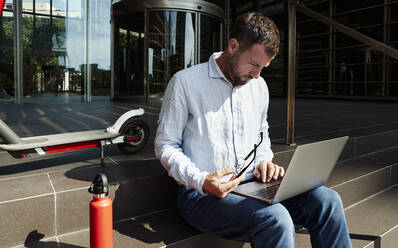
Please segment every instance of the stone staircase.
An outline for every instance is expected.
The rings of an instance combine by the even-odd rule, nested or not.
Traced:
[[[92,197],[86,190],[98,172],[104,172],[112,185],[110,189],[110,196],[113,200],[114,210],[114,247],[250,247],[249,244],[227,241],[209,234],[203,234],[187,225],[179,215],[175,207],[176,195],[176,184],[168,176],[156,159],[127,160],[125,155],[117,154],[116,150],[108,149],[107,153],[116,155],[108,156],[107,166],[103,168],[95,164],[96,159],[88,160],[85,165],[73,166],[69,169],[26,175],[11,176],[1,175],[0,184],[0,217],[2,221],[0,227],[0,247],[57,247],[89,247],[88,212],[88,204]],[[398,146],[394,146],[371,149],[365,146],[361,149],[360,140],[371,144],[387,135],[391,139],[398,140],[398,131],[351,138],[326,185],[340,193],[343,200],[352,241],[353,247],[396,247],[398,230]],[[282,145],[274,145],[275,161],[282,165],[288,164],[295,148]],[[309,235],[299,231],[296,237],[297,247],[310,247]],[[74,152],[69,155],[77,158],[83,154]],[[46,163],[46,160],[39,160],[35,163]],[[59,159],[52,158],[57,164]]]
[[[106,166],[102,168],[99,164],[98,149],[90,149],[28,160],[16,160],[4,152],[0,152],[0,247],[27,247],[42,248],[53,247],[72,248],[89,247],[88,208],[92,196],[86,191],[97,173],[102,172],[106,174],[111,184],[110,193],[114,208],[114,247],[120,248],[129,247],[171,247],[176,248],[195,247],[250,247],[251,244],[224,240],[211,234],[204,234],[186,224],[179,215],[176,206],[176,185],[153,155],[153,136],[144,152],[136,155],[125,155],[112,146],[106,148]],[[312,136],[304,133],[296,142],[302,144],[348,134],[350,138],[327,184],[341,195],[344,205],[353,247],[396,248],[398,242],[398,128],[393,122],[376,129],[365,125],[349,130],[337,130]],[[272,147],[276,156],[274,162],[287,167],[294,151],[294,147],[284,145],[276,140]],[[307,231],[298,229],[296,237],[296,247],[302,248],[311,247]]]

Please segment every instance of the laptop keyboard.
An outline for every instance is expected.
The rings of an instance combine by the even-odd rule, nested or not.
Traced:
[[[271,185],[265,188],[262,188],[251,193],[254,196],[264,198],[274,198],[275,195],[280,185],[280,182],[279,184]]]

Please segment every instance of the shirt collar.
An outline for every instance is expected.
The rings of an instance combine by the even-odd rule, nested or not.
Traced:
[[[223,78],[224,76],[216,61],[216,59],[220,57],[223,52],[216,52],[212,54],[209,59],[209,77],[214,78]]]
[[[216,61],[216,59],[220,57],[223,52],[214,52],[210,57],[208,62],[209,70],[209,77],[212,78],[223,78],[228,84],[232,86],[232,85],[227,79],[221,70]]]

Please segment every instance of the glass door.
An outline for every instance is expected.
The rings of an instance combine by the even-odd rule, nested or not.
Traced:
[[[114,87],[115,91],[115,100],[132,100],[133,97],[136,100],[144,100],[144,53],[145,49],[144,46],[145,42],[144,23],[144,11],[141,12],[129,13],[113,17],[115,20],[114,38],[115,36],[115,65],[115,83]]]
[[[222,42],[221,38],[222,30],[222,24],[216,19],[210,16],[205,15],[201,13],[200,18],[200,63],[207,62],[212,53],[222,50]]]
[[[149,97],[152,98],[162,97],[169,81],[174,74],[180,70],[191,66],[195,64],[195,34],[196,30],[195,26],[196,14],[189,12],[162,10],[160,11],[149,11],[148,36],[148,69]]]

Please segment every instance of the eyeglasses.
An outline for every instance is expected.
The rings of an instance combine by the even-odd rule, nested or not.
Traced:
[[[240,177],[249,167],[253,162],[255,159],[256,155],[256,151],[259,145],[262,143],[263,139],[263,132],[260,132],[260,136],[261,138],[259,143],[258,144],[254,144],[254,149],[250,151],[250,153],[243,159],[244,158],[239,158],[238,161],[238,173],[237,177]],[[245,165],[247,161],[252,155],[253,153],[253,157],[249,164]]]

